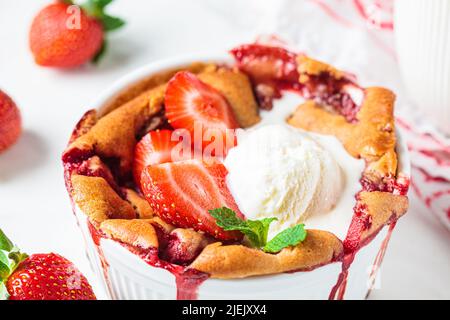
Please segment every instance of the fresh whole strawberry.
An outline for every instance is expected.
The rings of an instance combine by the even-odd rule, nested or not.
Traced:
[[[0,152],[4,151],[16,142],[19,137],[21,133],[21,118],[19,110],[11,98],[2,91],[0,89]]]
[[[197,150],[204,149],[215,142],[216,149],[207,155],[224,156],[229,148],[234,147],[236,142],[233,129],[239,128],[233,112],[226,99],[218,90],[203,82],[195,75],[187,71],[179,71],[168,83],[165,94],[165,104],[166,116],[171,126],[176,129],[185,129],[190,132],[194,146]],[[202,141],[196,141],[197,137],[198,132]]]
[[[44,254],[35,254],[28,256],[18,250],[4,234],[0,229],[0,299],[21,300],[95,300],[96,298],[87,280],[75,266],[70,261],[59,255],[54,253]]]
[[[227,171],[224,165],[217,162],[210,164],[205,163],[199,160],[189,160],[185,161],[167,163],[149,166],[144,169],[141,178],[141,185],[144,195],[154,211],[165,221],[179,227],[190,228],[207,233],[220,240],[237,240],[242,237],[241,233],[236,231],[225,231],[216,225],[214,218],[207,211],[225,206],[235,211],[239,217],[243,218],[226,184]]]
[[[91,60],[97,60],[104,51],[105,47],[105,32],[111,31],[120,27],[124,24],[123,20],[108,15],[104,13],[105,7],[113,0],[90,0],[81,6],[75,6],[71,0],[58,1],[43,8],[34,19],[31,26],[29,36],[29,45],[37,64],[44,66],[52,67],[69,68],[81,65]]]

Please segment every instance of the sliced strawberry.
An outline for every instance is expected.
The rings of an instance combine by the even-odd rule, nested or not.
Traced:
[[[228,189],[225,180],[227,171],[223,164],[219,163],[207,164],[198,160],[190,160],[173,163],[168,163],[145,167],[141,179],[141,184],[144,195],[154,211],[167,222],[183,228],[190,228],[207,233],[221,240],[237,240],[241,238],[241,233],[234,231],[225,231],[216,225],[214,218],[207,211],[225,206],[232,209],[242,218],[244,218]]]
[[[280,81],[297,82],[299,75],[297,69],[296,56],[298,55],[283,48],[258,44],[248,44],[234,48],[230,52],[235,58],[240,69],[252,77],[252,79],[257,82]]]
[[[200,80],[192,73],[185,71],[180,71],[169,82],[165,94],[165,102],[166,116],[170,124],[177,129],[186,129],[191,133],[192,139],[197,139],[197,134],[201,132],[202,143],[193,142],[205,147],[217,138],[221,140],[222,150],[216,150],[222,155],[225,148],[228,134],[227,129],[234,129],[239,127],[232,110],[227,101],[220,92]]]
[[[156,130],[148,133],[136,144],[133,168],[133,175],[136,183],[139,187],[141,174],[143,170],[146,166],[158,164],[172,161],[172,149],[179,143],[175,139],[172,142],[172,130]]]

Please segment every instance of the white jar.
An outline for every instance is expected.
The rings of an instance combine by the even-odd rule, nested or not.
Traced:
[[[450,0],[396,0],[394,10],[394,25],[398,58],[404,82],[410,97],[427,119],[445,134],[450,135]]]

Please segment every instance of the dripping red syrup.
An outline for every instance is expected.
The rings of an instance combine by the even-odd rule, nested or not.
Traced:
[[[145,250],[141,248],[129,245],[119,241],[118,242],[128,250],[139,257],[148,264],[154,267],[165,269],[174,275],[177,289],[177,300],[197,300],[198,289],[205,280],[209,278],[208,274],[199,271],[185,266],[173,264],[169,262],[159,259],[159,251],[155,248]],[[95,228],[89,221],[88,226],[92,238],[96,247],[101,263],[105,280],[108,288],[111,294],[113,293],[109,279],[108,270],[109,266],[104,256],[100,243],[101,238],[106,238],[106,236]]]
[[[329,296],[329,300],[344,300],[345,295],[349,270],[358,251],[372,241],[378,234],[384,226],[362,241],[359,240],[366,229],[366,227],[362,227],[368,222],[364,221],[360,221],[361,219],[356,212],[349,229],[349,234],[344,241],[344,255],[342,259],[342,264],[341,271],[338,277],[337,283],[333,287]],[[381,246],[373,264],[369,279],[370,283],[366,297],[368,296],[372,288],[378,271],[381,265],[383,259],[392,233],[396,224],[395,214],[394,216],[390,219],[388,232]]]
[[[329,300],[340,300],[344,299],[347,283],[349,269],[358,251],[372,241],[378,234],[384,226],[362,241],[362,234],[372,226],[372,217],[368,214],[366,205],[357,202],[354,208],[354,214],[346,237],[343,243],[344,247],[344,255],[342,259],[342,268],[336,284],[332,289],[329,296]],[[383,259],[392,233],[395,227],[398,219],[394,213],[387,223],[389,226],[388,232],[381,246],[373,264],[369,280],[372,281],[368,289],[367,297],[373,287],[376,275],[381,265]],[[397,188],[384,190],[385,186],[382,185],[377,188],[369,188],[370,191],[378,191],[391,192],[395,194],[406,195],[409,187],[409,179],[405,177],[399,177],[396,182],[391,184]],[[362,180],[363,191],[368,191]],[[355,197],[358,199],[358,195]]]
[[[109,265],[105,257],[102,249],[100,245],[100,239],[106,236],[96,228],[94,227],[92,223],[88,221],[87,223],[88,229],[95,246],[97,253],[99,257],[102,269],[103,274],[107,288],[109,292],[113,297],[114,299],[114,292],[112,288],[111,282],[109,278]]]
[[[369,278],[370,283],[368,284],[369,288],[368,293],[367,291],[366,299],[367,299],[375,285],[376,277],[383,261],[387,248],[389,242],[393,231],[396,225],[396,221],[390,224],[389,227],[387,234],[381,245],[381,247],[375,259]]]
[[[198,288],[203,282],[209,278],[208,274],[199,271],[185,266],[173,264],[163,260],[159,259],[158,252],[156,248],[152,250],[145,250],[127,245],[128,244],[121,244],[137,255],[148,264],[154,267],[161,268],[167,270],[175,277],[177,292],[177,300],[196,300],[198,296]]]

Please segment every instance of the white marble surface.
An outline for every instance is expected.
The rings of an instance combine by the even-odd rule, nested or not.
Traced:
[[[85,255],[81,236],[76,226],[64,185],[60,155],[65,146],[72,128],[97,94],[111,84],[114,80],[139,66],[158,59],[175,55],[225,50],[239,43],[252,41],[260,32],[270,30],[271,20],[261,20],[270,10],[269,1],[260,1],[262,7],[254,8],[254,2],[243,3],[238,0],[199,0],[195,1],[153,0],[116,0],[111,7],[111,12],[123,16],[128,22],[128,26],[110,37],[110,51],[98,67],[86,67],[72,71],[60,71],[42,68],[34,64],[27,45],[27,34],[32,17],[41,6],[49,2],[45,0],[20,0],[12,1],[0,0],[0,87],[13,97],[21,109],[24,123],[24,134],[15,146],[0,156],[0,227],[21,247],[28,252],[58,252],[71,260],[86,274],[100,298],[105,297],[91,271]],[[450,259],[449,232],[433,219],[416,200],[412,199],[414,210],[399,222],[393,237],[382,268],[380,288],[372,293],[371,298],[378,299],[437,299],[450,298]],[[311,21],[303,20],[298,23],[302,26],[316,23],[311,15]],[[250,9],[258,11],[248,14]]]

